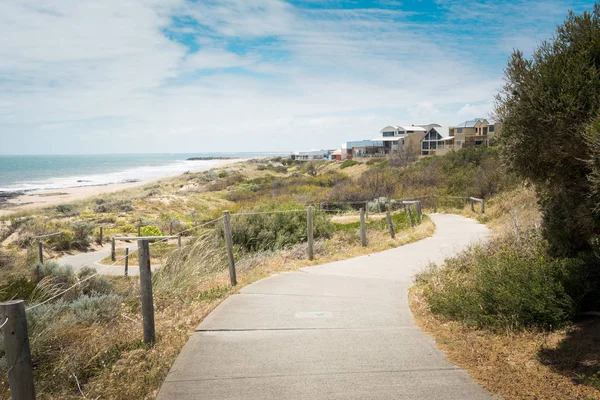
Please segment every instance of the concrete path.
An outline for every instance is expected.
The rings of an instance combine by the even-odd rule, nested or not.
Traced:
[[[109,245],[100,250],[84,253],[80,253],[70,256],[66,256],[56,260],[54,260],[60,264],[72,265],[74,271],[77,271],[86,266],[94,268],[102,275],[107,275],[120,276],[124,275],[124,266],[112,266],[101,264],[98,262],[111,255],[111,249]],[[139,275],[139,267],[136,265],[130,265],[128,268],[128,275],[135,276]],[[134,251],[137,247],[135,243],[130,245],[130,252]],[[160,267],[159,265],[152,265],[151,268],[153,271]]]
[[[438,228],[432,237],[388,251],[272,276],[243,288],[240,293],[229,297],[205,318],[178,357],[166,379],[158,396],[160,400],[183,399],[433,399],[489,399],[493,397],[473,382],[467,373],[448,362],[432,340],[415,326],[408,304],[407,292],[413,281],[414,274],[431,262],[441,263],[446,257],[489,235],[488,229],[472,220],[453,215],[431,215]]]

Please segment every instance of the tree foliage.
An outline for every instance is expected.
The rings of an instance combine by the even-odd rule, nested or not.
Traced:
[[[519,51],[513,51],[506,70],[506,84],[497,98],[496,111],[502,125],[501,138],[503,158],[515,173],[535,184],[544,220],[544,233],[550,244],[550,249],[554,254],[567,255],[589,248],[591,238],[598,230],[599,214],[594,211],[597,201],[594,195],[599,174],[594,175],[594,169],[598,164],[598,133],[600,125],[596,121],[600,114],[600,8],[597,3],[592,11],[577,15],[571,12],[551,40],[542,43],[528,59]]]

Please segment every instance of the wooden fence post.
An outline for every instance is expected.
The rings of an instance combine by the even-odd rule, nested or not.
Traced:
[[[408,215],[408,216],[410,223],[411,228],[415,227],[414,226],[414,222],[413,220],[411,208],[410,204],[405,204],[405,209]]]
[[[361,207],[360,212],[360,233],[362,246],[365,247],[367,246],[366,230],[365,221],[365,209]]]
[[[125,259],[124,276],[127,277],[128,275],[129,257],[129,249],[127,248],[125,248]]]
[[[313,260],[314,258],[314,248],[313,244],[314,240],[313,223],[313,207],[309,206],[307,210],[307,232],[308,252],[308,256],[309,260]]]
[[[386,215],[388,225],[391,238],[394,239],[395,239],[395,232],[393,222],[391,215],[390,207],[388,204],[388,207]]]
[[[416,204],[417,220],[418,224],[421,224],[422,210],[422,205],[421,200],[418,200],[418,202]]]
[[[156,339],[155,334],[154,309],[153,303],[152,284],[149,243],[148,239],[138,240],[138,249],[141,295],[143,320],[144,342],[153,345]]]
[[[169,227],[169,235],[172,235],[173,233],[173,221],[171,221]]]
[[[437,196],[435,195],[433,196],[434,206],[434,213],[437,213]]]
[[[103,227],[101,227],[103,226],[99,227],[99,245],[101,245],[102,247],[103,239]]]
[[[141,220],[138,224],[137,232],[137,236],[140,237],[141,235]]]
[[[0,304],[0,325],[4,324],[3,331],[4,346],[8,370],[7,374],[12,399],[19,400],[34,400],[36,397],[32,370],[32,366],[25,308],[23,300],[15,300],[1,303]]]
[[[178,237],[178,247],[180,250],[181,246],[181,234],[179,234]]]
[[[229,266],[230,281],[232,286],[235,286],[237,283],[234,254],[233,253],[233,246],[232,233],[231,229],[230,214],[226,209],[223,213],[224,226],[224,230]]]
[[[475,212],[474,207],[474,202],[473,198],[468,199],[470,200],[471,211],[474,212]]]
[[[481,213],[484,214],[485,212],[485,200],[483,199],[481,199]]]
[[[44,261],[43,258],[43,244],[41,240],[40,241],[39,239],[38,244],[39,261],[42,265]]]
[[[115,239],[114,236],[111,240],[111,259],[113,262],[116,261],[116,256]]]

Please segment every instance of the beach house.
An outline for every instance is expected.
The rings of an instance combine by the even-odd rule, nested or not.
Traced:
[[[488,145],[490,140],[498,133],[500,127],[498,125],[493,119],[476,118],[471,120],[465,121],[457,125],[450,127],[450,136],[454,137],[454,145],[456,149],[460,148],[471,147],[481,145]]]

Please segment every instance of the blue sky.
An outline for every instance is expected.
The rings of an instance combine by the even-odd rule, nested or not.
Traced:
[[[495,93],[502,87],[503,69],[513,47],[530,53],[541,41],[550,37],[569,11],[591,10],[592,2],[564,1],[406,1],[384,0],[357,1],[277,0],[113,0],[93,1],[71,0],[6,0],[0,3],[0,154],[128,153],[135,152],[283,151],[339,146],[344,141],[376,137],[383,125],[437,122],[447,126],[476,117],[487,117],[492,110]]]

